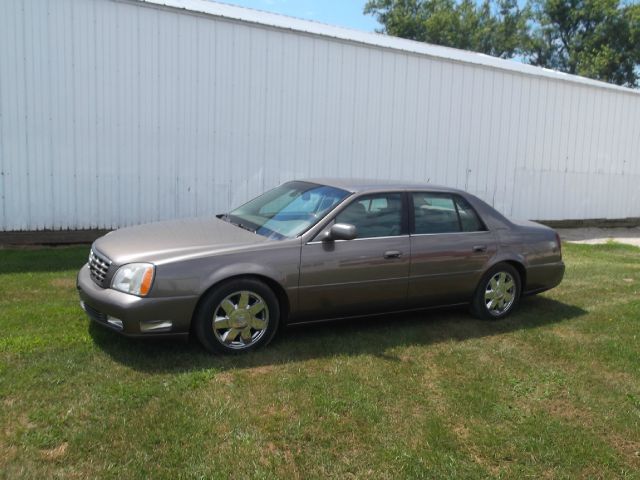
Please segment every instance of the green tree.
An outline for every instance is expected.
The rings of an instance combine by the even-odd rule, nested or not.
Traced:
[[[503,58],[517,58],[532,64],[636,88],[640,77],[640,3],[636,0],[626,3],[620,0],[529,0],[524,7],[520,7],[517,0],[483,0],[482,4],[471,0],[368,0],[364,12],[376,17],[381,24],[383,33],[425,42],[480,52]]]
[[[640,8],[638,4],[623,4],[618,0],[530,0],[533,19],[530,47],[527,58],[530,63],[621,85],[636,87],[638,83],[638,67],[640,63]]]
[[[370,14],[376,17],[383,27],[381,32],[396,36],[435,44],[480,52],[507,59],[521,53],[521,46],[527,44],[528,35],[527,21],[529,17],[528,8],[521,9],[516,0],[485,1],[479,4],[472,0],[368,0],[364,10],[365,14]]]

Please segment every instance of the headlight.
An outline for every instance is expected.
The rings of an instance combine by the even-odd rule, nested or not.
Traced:
[[[118,269],[111,282],[111,288],[127,293],[140,296],[146,296],[149,292],[153,281],[154,273],[154,265],[146,263],[133,263],[122,266]]]

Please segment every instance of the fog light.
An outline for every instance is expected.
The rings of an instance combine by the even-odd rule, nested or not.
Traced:
[[[151,333],[166,332],[171,330],[172,326],[172,321],[166,320],[155,320],[151,321],[140,321],[140,331],[143,333]]]
[[[122,330],[123,328],[123,321],[114,317],[108,316],[107,317],[107,323],[117,328],[117,329]]]

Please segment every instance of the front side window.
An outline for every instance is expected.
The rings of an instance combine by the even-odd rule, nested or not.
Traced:
[[[335,206],[350,194],[346,191],[333,187],[305,182],[293,181],[284,184],[269,191],[234,210],[225,216],[230,222],[264,236],[274,239],[294,238],[305,231],[320,220]]]
[[[460,196],[440,193],[417,192],[412,194],[414,210],[414,234],[421,234],[450,233],[481,231],[486,229],[469,203]]]
[[[336,216],[335,222],[350,224],[355,226],[357,231],[357,238],[369,238],[389,236],[396,236],[402,234],[402,201],[401,194],[397,193],[386,193],[384,194],[376,194],[361,197],[355,200]]]

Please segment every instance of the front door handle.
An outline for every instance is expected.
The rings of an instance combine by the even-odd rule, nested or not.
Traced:
[[[477,245],[472,247],[472,249],[474,253],[482,253],[487,251],[487,246],[485,245]]]
[[[402,252],[395,250],[389,250],[391,251],[386,251],[384,254],[384,258],[387,259],[398,258],[402,256]]]

